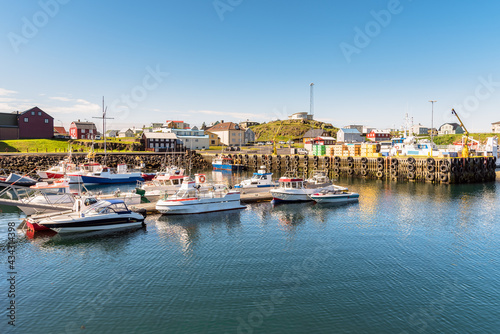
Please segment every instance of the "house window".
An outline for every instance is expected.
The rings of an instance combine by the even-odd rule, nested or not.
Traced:
[[[90,129],[89,132],[91,135],[93,133],[93,129]]]
[[[198,142],[198,139],[195,139],[195,142]]]
[[[46,125],[47,124],[49,123],[49,120],[47,119],[44,120]]]
[[[28,122],[29,120],[26,116],[24,119],[24,122]]]
[[[82,128],[81,133],[85,133],[85,129],[83,129]]]
[[[35,115],[35,112],[33,111],[32,110],[31,115]]]
[[[38,115],[39,116],[43,115],[42,114],[39,110]]]
[[[232,136],[235,136],[235,133],[232,133]]]
[[[212,140],[211,143],[211,145],[215,145],[215,140]]]

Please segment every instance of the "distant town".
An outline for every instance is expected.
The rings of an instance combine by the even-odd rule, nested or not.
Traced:
[[[148,126],[134,127],[108,130],[103,134],[99,132],[94,122],[74,120],[67,129],[63,126],[54,126],[54,118],[47,112],[37,107],[25,111],[8,113],[0,113],[0,140],[36,139],[99,140],[106,138],[133,138],[140,142],[145,151],[158,152],[178,151],[183,149],[198,150],[208,149],[214,146],[242,146],[252,144],[269,144],[271,139],[257,135],[255,130],[261,123],[250,120],[238,123],[221,120],[208,125],[204,123],[199,128],[191,125],[181,120],[169,120],[152,123]],[[307,130],[298,138],[293,138],[306,146],[313,144],[317,140],[330,144],[338,142],[350,143],[371,141],[376,142],[390,140],[400,129],[379,129],[364,125],[347,125],[337,129],[330,124],[325,123],[319,128],[311,128]],[[465,131],[459,123],[445,123],[437,128],[432,128],[408,121],[404,129],[408,136],[420,136],[431,135],[436,136],[450,134],[463,134]],[[288,120],[305,123],[313,120],[313,115],[307,112],[298,112],[288,116]],[[491,133],[500,133],[500,120],[491,124]],[[291,140],[285,141],[280,140],[280,144],[288,144]]]

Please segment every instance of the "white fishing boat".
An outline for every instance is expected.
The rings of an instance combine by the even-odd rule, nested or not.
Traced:
[[[311,201],[310,195],[318,192],[324,189],[333,189],[333,186],[327,175],[327,171],[315,170],[310,178],[306,180],[300,177],[292,175],[291,173],[287,173],[278,180],[279,186],[270,190],[274,203],[281,202],[290,202]]]
[[[169,215],[178,214],[193,214],[230,210],[243,209],[246,207],[240,204],[240,194],[239,190],[233,190],[224,185],[218,184],[214,185],[200,184],[199,179],[202,175],[196,175],[196,180],[192,181],[187,177],[184,178],[181,188],[175,194],[157,202],[156,206],[156,210],[163,214]]]
[[[137,184],[137,188],[142,190],[146,192],[146,194],[162,194],[165,192],[177,191],[180,187],[185,176],[184,173],[184,169],[175,166],[171,166],[162,171],[158,172],[155,176],[151,181],[139,181]]]
[[[139,213],[130,211],[122,199],[112,199],[110,200],[102,200],[92,205],[82,212],[78,211],[70,213],[51,215],[44,215],[39,217],[33,216],[26,219],[26,223],[29,230],[36,231],[51,230],[60,233],[106,230],[131,227],[136,227],[142,225],[144,221],[144,216]]]
[[[261,166],[259,170],[255,173],[253,175],[250,179],[242,180],[239,184],[235,185],[235,188],[247,189],[250,188],[265,188],[274,187],[278,186],[278,183],[273,181],[272,178],[273,173],[268,173],[265,166]]]
[[[87,172],[78,173],[69,173],[70,181],[72,183],[81,183],[87,185],[102,184],[125,183],[131,183],[139,181],[143,181],[140,171],[129,171],[126,164],[118,164],[116,170],[106,166],[98,165],[97,166],[92,164],[88,166],[91,167],[91,170]]]
[[[66,159],[59,161],[57,165],[53,166],[46,170],[37,170],[36,173],[43,179],[60,179],[65,177],[69,173],[75,173],[78,169],[76,164],[70,162],[70,158],[66,158]]]
[[[359,197],[359,193],[349,192],[347,188],[334,185],[333,184],[333,188],[325,189],[313,194],[309,195],[311,199],[318,203],[337,203],[335,204],[347,203],[358,202]]]

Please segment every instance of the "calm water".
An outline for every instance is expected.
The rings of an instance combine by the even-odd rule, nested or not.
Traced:
[[[16,254],[16,333],[499,333],[500,324],[500,183],[455,186],[420,184],[397,184],[345,179],[338,183],[360,193],[360,203],[334,207],[306,204],[273,206],[269,203],[250,205],[244,211],[177,217],[150,216],[144,229],[108,234],[29,239],[18,234]],[[21,222],[21,213],[3,208],[0,227],[1,253],[1,306],[0,333],[14,332],[7,322],[7,251],[7,222]]]

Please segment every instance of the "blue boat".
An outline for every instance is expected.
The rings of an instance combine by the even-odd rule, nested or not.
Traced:
[[[214,158],[212,162],[213,168],[215,170],[217,170],[240,171],[244,169],[244,165],[235,163],[233,159],[233,158],[223,155],[220,156],[215,158]]]
[[[69,174],[70,179],[72,183],[82,183],[87,185],[100,184],[137,183],[135,182],[140,181],[145,181],[142,177],[141,172],[129,172],[125,164],[119,164],[117,173],[107,166],[103,166],[94,171],[86,173],[81,173]]]

